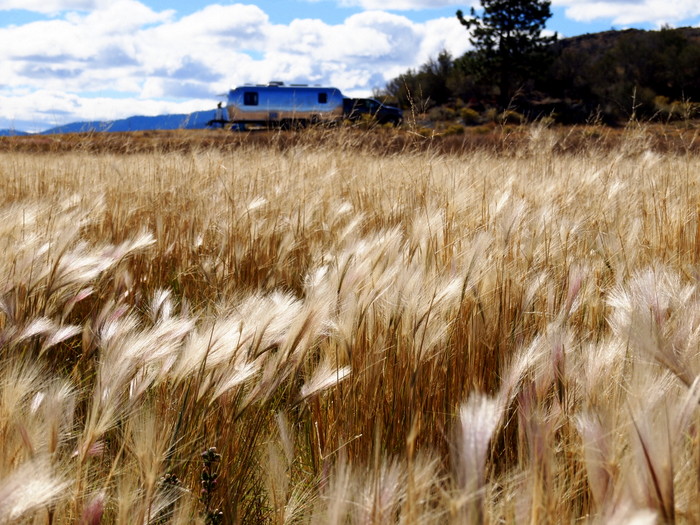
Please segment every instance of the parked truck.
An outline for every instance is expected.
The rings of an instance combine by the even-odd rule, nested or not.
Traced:
[[[311,124],[334,124],[346,120],[358,120],[364,118],[372,118],[381,123],[401,124],[403,116],[400,109],[385,105],[373,99],[347,98],[336,88],[294,84],[286,86],[281,82],[271,82],[263,85],[246,85],[229,90],[226,107],[222,117],[218,117],[209,123],[241,130],[250,127],[279,127],[284,129],[302,127]]]

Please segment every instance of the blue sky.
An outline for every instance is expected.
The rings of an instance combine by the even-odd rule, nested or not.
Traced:
[[[275,80],[333,85],[350,95],[366,95],[409,68],[415,68],[444,49],[457,56],[469,49],[468,35],[453,15],[458,8],[468,12],[471,3],[452,0],[264,0],[255,2],[160,0],[0,0],[0,127],[34,131],[69,122],[87,120],[109,120],[139,114],[185,113],[214,107],[220,94],[241,83]],[[653,29],[667,23],[673,26],[700,25],[700,0],[553,0],[549,29],[565,36],[630,27]]]

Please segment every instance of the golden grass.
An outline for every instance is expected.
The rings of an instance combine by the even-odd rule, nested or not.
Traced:
[[[71,148],[37,148],[6,142],[0,162],[0,523],[563,523],[700,523],[699,355],[700,341],[700,161],[689,138],[685,148],[656,148],[653,136],[641,127],[616,136],[615,143],[578,139],[575,148],[562,147],[574,135],[541,128],[519,129],[517,141],[455,153],[390,131],[260,135],[234,144],[211,144],[213,134],[169,136],[161,146],[127,147],[114,136],[86,138]]]

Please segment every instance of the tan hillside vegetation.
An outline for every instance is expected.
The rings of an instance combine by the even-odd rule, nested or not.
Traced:
[[[591,134],[587,147],[561,148],[571,138],[545,128],[528,128],[509,149],[487,147],[449,154],[427,146],[379,152],[368,135],[349,144],[300,134],[223,146],[202,140],[189,148],[95,149],[87,136],[72,148],[41,149],[5,142],[0,164],[0,523],[320,523],[699,523],[700,277],[700,157],[692,153],[657,151],[644,128],[629,129],[606,148]]]

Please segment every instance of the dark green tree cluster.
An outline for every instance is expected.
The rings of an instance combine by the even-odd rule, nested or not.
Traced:
[[[495,94],[503,107],[508,104],[518,89],[538,78],[546,64],[548,46],[556,40],[556,35],[542,36],[546,21],[551,17],[550,0],[481,0],[483,11],[480,15],[472,8],[470,17],[466,18],[461,10],[457,11],[456,15],[461,24],[471,31],[470,42],[474,47],[468,69],[481,84],[490,83],[496,90]]]
[[[614,120],[622,120],[634,116],[648,118],[685,118],[696,102],[700,102],[700,32],[689,28],[677,29],[665,28],[659,31],[631,30],[605,33],[561,41],[554,45],[555,58],[547,72],[546,91],[550,97],[577,105],[588,113],[597,111]]]
[[[410,70],[387,83],[386,92],[402,106],[407,107],[414,105],[444,105],[460,91],[458,83],[460,78],[456,63],[448,52],[442,51],[436,59],[431,59],[416,71]]]
[[[454,60],[448,53],[442,52],[436,60],[431,60],[417,71],[410,70],[387,84],[386,91],[402,105],[412,104],[417,101],[430,105],[440,105],[451,99],[460,98],[507,106],[514,98],[532,89],[534,81],[538,80],[546,66],[549,55],[548,47],[556,40],[556,36],[543,36],[542,32],[551,13],[549,0],[481,0],[482,8],[479,13],[472,8],[470,17],[466,17],[460,9],[456,14],[458,19],[470,32],[470,40],[474,50]]]
[[[490,107],[498,110],[513,109],[531,118],[552,116],[563,122],[583,122],[597,115],[613,123],[634,117],[670,119],[689,117],[700,100],[700,30],[688,28],[647,31],[637,30],[613,31],[558,40],[556,35],[543,35],[546,22],[551,16],[550,2],[546,0],[481,0],[481,9],[467,16],[457,10],[457,18],[469,31],[473,49],[460,57],[454,58],[444,51],[417,70],[410,70],[389,82],[385,93],[404,107],[413,106],[421,109],[459,102],[480,111]]]

